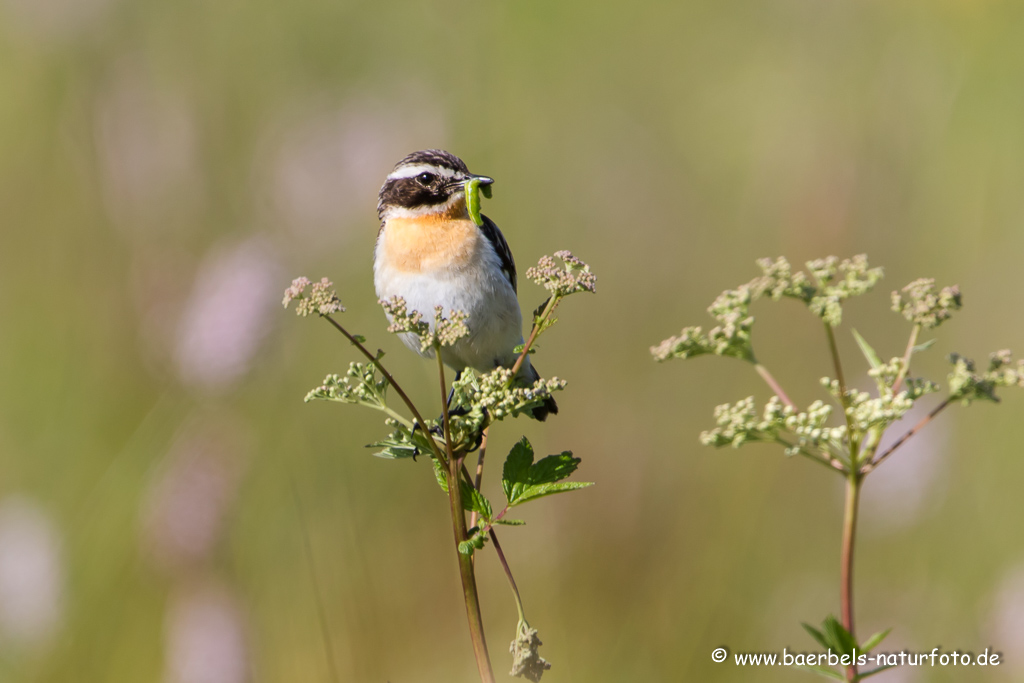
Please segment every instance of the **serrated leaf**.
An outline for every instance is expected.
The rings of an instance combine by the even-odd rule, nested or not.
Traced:
[[[490,503],[481,493],[464,480],[460,480],[463,508],[472,512],[477,512],[485,522],[490,520],[492,513],[492,508]]]
[[[856,643],[851,635],[839,621],[833,616],[829,615],[823,624],[826,639],[831,641],[834,645],[832,649],[836,650],[840,654],[848,654],[852,655],[853,651],[856,647]]]
[[[524,520],[514,519],[506,519],[501,519],[492,521],[495,524],[513,526],[519,526],[527,524]]]
[[[436,459],[432,459],[434,473],[437,481],[442,490],[447,494],[448,493],[447,472],[441,462]]]
[[[388,459],[402,459],[415,457],[420,454],[415,447],[409,446],[386,445],[373,456]],[[369,444],[367,448],[380,446],[383,444]]]
[[[572,482],[556,483],[572,474],[576,469],[580,461],[567,451],[557,455],[548,456],[534,464],[534,452],[532,446],[524,436],[511,450],[505,462],[503,470],[502,486],[509,505],[513,506],[530,500],[544,496],[585,487],[592,483]]]
[[[485,543],[487,537],[479,532],[478,528],[474,526],[473,534],[465,541],[463,541],[458,544],[458,549],[461,554],[468,555],[472,555],[476,549],[482,549]]]
[[[806,622],[801,622],[803,627],[811,636],[818,643],[827,650],[832,647],[825,637],[823,633]]]
[[[821,676],[835,680],[844,681],[846,680],[844,676],[833,670],[824,667],[816,666],[800,665],[795,668],[797,668],[813,672]]]
[[[510,451],[503,466],[502,487],[507,500],[511,503],[519,490],[529,484],[529,470],[533,462],[534,452],[531,443],[524,437],[515,444]]]
[[[878,369],[882,364],[882,360],[866,340],[865,338],[858,333],[856,329],[853,329],[852,332],[862,353],[870,365],[872,369]]]
[[[571,451],[565,451],[560,454],[547,456],[534,464],[529,468],[529,480],[531,484],[539,484],[559,481],[568,477],[576,470],[581,460],[578,458],[574,458]]]
[[[880,644],[887,636],[891,632],[892,628],[888,628],[883,631],[876,633],[861,645],[859,649],[865,652],[869,652]]]
[[[859,681],[876,674],[891,668],[894,668],[895,665],[885,664],[887,665],[880,666],[865,672],[859,673],[855,679],[857,681]]]
[[[936,343],[937,339],[932,339],[928,341],[913,347],[912,353],[916,353],[927,350]]]
[[[538,498],[559,493],[588,487],[593,485],[593,482],[563,482],[559,483],[545,483],[526,487],[511,505],[517,505]]]

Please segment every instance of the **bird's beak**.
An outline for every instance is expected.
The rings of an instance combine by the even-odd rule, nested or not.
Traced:
[[[454,180],[449,184],[453,187],[460,187],[465,186],[467,182],[473,180],[477,181],[477,186],[481,187],[488,186],[494,183],[494,179],[487,176],[472,174],[468,174],[464,177],[457,180]]]

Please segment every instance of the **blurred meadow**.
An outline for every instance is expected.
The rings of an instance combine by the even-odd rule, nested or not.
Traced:
[[[356,408],[301,400],[329,372],[342,372],[356,354],[328,325],[281,310],[281,291],[298,275],[335,280],[349,327],[369,337],[418,400],[434,407],[434,369],[388,335],[371,286],[376,192],[393,163],[415,148],[446,147],[498,181],[483,210],[503,228],[523,271],[543,254],[570,248],[598,273],[598,294],[570,298],[534,360],[542,372],[569,380],[557,419],[501,423],[492,433],[488,490],[500,498],[495,461],[525,432],[543,454],[570,449],[584,460],[576,477],[598,485],[526,508],[527,526],[504,531],[503,544],[551,668],[545,682],[816,680],[805,672],[714,664],[708,653],[818,649],[798,624],[837,612],[842,480],[766,445],[718,452],[698,445],[716,404],[769,392],[747,365],[722,358],[655,365],[647,349],[686,325],[712,322],[704,310],[719,292],[756,276],[755,258],[867,254],[887,275],[877,291],[848,305],[840,343],[850,376],[865,370],[848,329],[856,326],[887,358],[901,353],[909,327],[889,310],[888,292],[920,276],[962,285],[965,305],[916,368],[942,380],[949,350],[980,358],[1004,346],[1024,354],[1024,4],[978,0],[801,0],[596,3],[579,1],[439,2],[0,0],[0,680],[6,682],[331,683],[329,651],[340,682],[472,681],[475,676],[446,508],[426,461],[381,461],[362,448],[384,432],[376,416]],[[857,620],[863,634],[894,625],[887,649],[1001,651],[1006,663],[995,669],[898,669],[873,679],[883,682],[1024,680],[1023,397],[1007,390],[1002,406],[953,407],[867,482],[856,572]],[[798,404],[824,397],[816,380],[831,371],[820,325],[796,303],[757,305],[756,349]],[[504,679],[517,616],[499,567],[488,547],[476,563],[494,670]],[[519,299],[529,312],[545,293],[522,278]]]

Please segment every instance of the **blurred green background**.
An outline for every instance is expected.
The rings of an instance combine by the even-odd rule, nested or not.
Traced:
[[[388,336],[371,287],[376,191],[394,162],[413,149],[444,146],[498,181],[484,209],[503,228],[523,270],[543,254],[570,248],[598,273],[598,295],[570,298],[535,360],[544,373],[569,379],[559,416],[542,425],[522,420],[494,429],[488,491],[499,497],[497,459],[523,432],[545,453],[574,449],[592,489],[528,506],[526,527],[506,530],[503,543],[552,668],[545,681],[813,681],[806,672],[713,664],[708,653],[723,644],[733,652],[816,649],[799,625],[837,611],[842,480],[765,446],[717,452],[697,444],[715,404],[767,391],[747,365],[722,358],[654,365],[647,348],[689,324],[708,324],[705,308],[719,291],[752,278],[757,257],[785,255],[793,261],[865,252],[888,273],[879,291],[848,306],[846,317],[887,357],[901,353],[908,327],[888,309],[888,291],[924,275],[963,287],[966,308],[945,326],[919,366],[941,380],[949,350],[980,358],[1006,345],[1024,353],[1021,259],[1024,235],[1024,6],[1014,2],[942,1],[433,2],[1,0],[0,22],[0,681],[224,683],[330,680],[328,646],[342,681],[472,681],[475,675],[443,498],[426,463],[377,461],[362,447],[383,432],[376,416],[346,406],[302,403],[306,391],[356,356],[327,325],[281,311],[280,294],[293,276],[332,277],[348,310],[345,321],[381,348],[417,399],[434,406],[433,368]],[[857,566],[857,618],[863,634],[894,625],[888,648],[1000,650],[1006,663],[997,669],[897,669],[877,681],[1004,681],[1024,679],[1023,397],[1008,393],[1003,405],[953,408],[867,482]],[[821,397],[816,379],[830,371],[819,324],[795,303],[758,305],[755,347],[799,404]],[[490,551],[478,563],[484,614],[496,671],[507,672],[516,611]],[[864,371],[848,331],[842,332],[848,376]],[[527,311],[544,295],[526,281],[519,294]]]

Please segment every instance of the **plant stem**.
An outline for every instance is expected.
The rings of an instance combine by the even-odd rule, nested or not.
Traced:
[[[516,360],[512,367],[512,377],[514,378],[521,367],[540,331],[540,327],[553,311],[562,297],[553,294],[546,302],[542,311],[535,319],[530,335],[525,343],[522,351]]]
[[[947,397],[944,401],[937,406],[926,416],[888,448],[880,455],[871,462],[864,465],[860,470],[862,475],[869,473],[875,469],[882,461],[888,457],[898,448],[923,428],[943,410],[950,404],[952,399]]]
[[[424,429],[426,424],[415,405],[375,355],[369,352],[364,345],[329,315],[323,315],[325,319],[348,339],[372,363],[398,394],[413,415],[418,425]],[[449,462],[435,442],[432,436],[429,440],[436,457],[447,467]]]
[[[893,386],[892,390],[893,396],[897,394],[909,371],[909,363],[921,329],[921,324],[915,324],[912,330],[902,361],[901,367]]]
[[[816,453],[799,447],[798,453],[829,468],[845,474],[848,473],[848,469],[843,463],[836,458],[824,453]],[[794,448],[792,444],[780,437],[775,440],[776,442],[788,449]]]
[[[847,482],[844,514],[841,559],[841,613],[843,626],[856,642],[854,626],[853,589],[854,548],[857,523],[860,488],[864,476],[858,472],[854,471],[848,475]],[[846,675],[847,681],[856,681],[857,671],[856,663],[852,662],[847,668]]]
[[[552,313],[562,297],[553,294],[543,305],[542,312],[536,316],[529,336],[524,344],[523,349],[512,366],[509,385],[514,382],[519,370],[522,366],[540,332],[541,325]],[[479,453],[474,487],[479,491],[481,485],[486,446],[487,429],[485,429],[482,436],[482,440]],[[475,526],[476,512],[473,512],[471,518],[472,522],[471,526]]]
[[[489,534],[497,555],[504,571],[510,587],[513,593],[517,609],[518,615],[520,621],[525,621],[525,614],[520,594],[515,581],[502,550],[494,530],[490,528]]]
[[[456,456],[452,449],[450,434],[450,417],[448,409],[444,367],[439,347],[435,347],[439,373],[442,412],[443,430],[448,458],[448,490],[454,538],[472,644],[480,677],[482,683],[495,683],[486,643],[472,557],[459,551],[460,544],[468,540],[468,534],[461,493],[460,470],[462,470],[462,458]]]
[[[475,489],[480,490],[482,482],[482,474],[486,451],[489,426],[483,430],[481,437],[481,441],[478,454],[478,462],[475,477],[473,484]],[[474,509],[471,513],[469,528],[476,527],[477,513]]]
[[[755,369],[774,392],[786,405],[796,410],[796,406],[769,372],[765,366],[757,362],[754,362]]]
[[[850,461],[852,470],[856,471],[858,458],[859,440],[854,438],[852,419],[848,411],[847,387],[844,376],[833,329],[831,325],[826,322],[824,324],[840,392],[839,401],[847,427],[847,439],[850,450]]]

